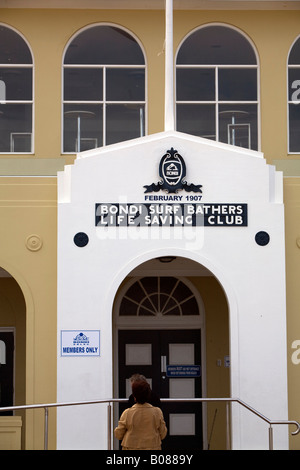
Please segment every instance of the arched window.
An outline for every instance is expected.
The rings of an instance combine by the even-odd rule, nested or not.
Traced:
[[[289,138],[288,151],[291,153],[300,153],[300,36],[294,43],[290,51],[288,62],[288,100],[289,132],[288,131]]]
[[[64,61],[63,109],[64,117],[63,152],[73,153],[142,136],[145,132],[145,62],[143,53],[140,46],[134,37],[121,28],[108,25],[97,25],[84,30],[74,37],[66,49]]]
[[[28,46],[23,38],[15,31],[3,25],[0,25],[0,153],[28,153],[32,152],[32,121],[33,115],[32,111],[33,103],[33,63],[31,53]]]
[[[196,299],[190,288],[179,279],[172,277],[145,277],[138,280],[128,289],[121,302],[119,316],[134,316],[143,317],[147,316],[160,317],[174,316],[178,317],[200,315],[198,304]]]
[[[178,51],[176,63],[176,112],[177,130],[202,137],[247,148],[258,150],[258,94],[257,79],[258,71],[256,55],[252,46],[243,34],[232,28],[221,25],[209,25],[192,32],[184,41]]]

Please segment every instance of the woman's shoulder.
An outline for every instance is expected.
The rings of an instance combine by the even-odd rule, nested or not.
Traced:
[[[150,403],[146,402],[142,404],[140,403],[134,403],[136,404],[132,406],[132,408],[136,408],[134,409],[141,408],[154,408]]]

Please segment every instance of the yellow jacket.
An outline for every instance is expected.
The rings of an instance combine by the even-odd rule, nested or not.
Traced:
[[[122,439],[121,446],[122,444],[123,449],[161,450],[161,440],[164,439],[167,433],[167,429],[161,409],[153,406],[148,403],[142,404],[137,403],[124,411],[121,416],[118,425],[114,431],[115,437],[120,440]]]

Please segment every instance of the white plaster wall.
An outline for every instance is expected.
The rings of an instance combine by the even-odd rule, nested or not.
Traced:
[[[116,291],[124,278],[132,269],[148,259],[164,255],[184,256],[199,262],[212,271],[222,284],[228,299],[230,313],[231,377],[232,396],[239,398],[271,419],[287,419],[287,387],[284,234],[284,217],[282,199],[282,176],[266,163],[262,154],[172,132],[168,132],[80,154],[74,165],[59,174],[58,235],[58,365],[57,390],[59,402],[112,398],[112,305]],[[184,158],[187,168],[186,180],[190,183],[203,185],[203,202],[248,203],[248,227],[160,228],[116,228],[104,229],[95,227],[95,202],[144,202],[144,185],[158,182],[158,162],[170,147],[174,147]],[[87,448],[106,449],[106,409],[104,405],[85,405],[79,408],[66,407],[58,411],[57,428],[57,444],[60,449]],[[60,332],[67,329],[100,330],[101,357],[82,358],[60,357]],[[268,444],[268,427],[234,405],[232,442],[234,448],[266,448]],[[275,448],[287,448],[288,436],[286,427],[275,427]],[[82,249],[74,245],[73,238],[78,231],[89,235],[89,244]],[[270,243],[264,247],[257,245],[254,239],[256,233],[263,230],[270,234]]]

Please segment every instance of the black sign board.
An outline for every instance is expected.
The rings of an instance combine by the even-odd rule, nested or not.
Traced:
[[[197,226],[240,227],[247,226],[248,222],[247,215],[247,204],[241,203],[192,203],[164,204],[156,203],[152,204],[148,203],[97,203],[95,207],[95,225],[98,227],[117,227],[144,226],[151,227],[155,226],[164,227],[193,227]]]

